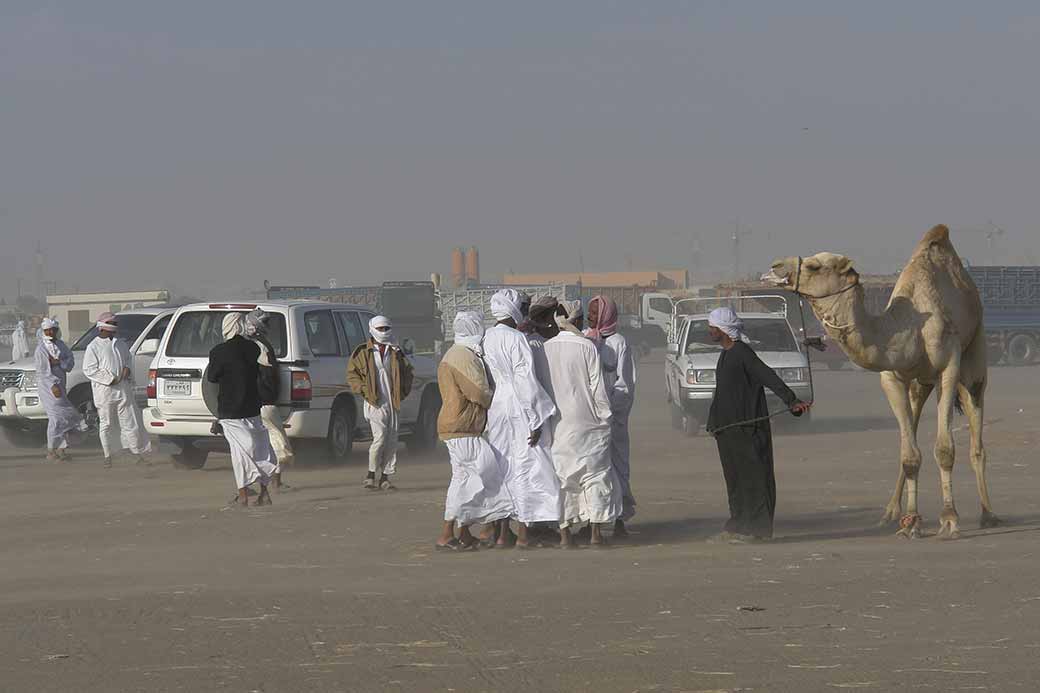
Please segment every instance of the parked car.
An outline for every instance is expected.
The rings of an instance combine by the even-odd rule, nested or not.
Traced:
[[[681,316],[677,313],[676,330],[677,340],[669,345],[665,362],[667,398],[671,405],[673,426],[691,436],[700,435],[704,430],[715,388],[715,371],[722,347],[710,340],[707,314],[702,306],[696,313]],[[776,312],[740,312],[752,347],[763,362],[777,372],[785,383],[804,401],[812,400],[807,357],[786,314],[786,302],[780,301]],[[770,412],[787,408],[768,388],[766,394]],[[689,299],[691,301],[709,301],[721,304],[755,298],[762,304],[762,297],[742,297],[738,298]],[[797,420],[802,426],[810,417],[806,415]]]
[[[9,442],[20,447],[38,447],[44,444],[47,416],[39,400],[34,359],[30,357],[0,367],[0,424]],[[135,398],[140,407],[146,406],[146,384],[149,366],[157,350],[161,339],[175,311],[174,306],[135,309],[118,313],[119,337],[127,342],[134,358]],[[85,418],[91,431],[97,430],[97,414],[94,406],[90,382],[82,372],[82,361],[85,350],[97,334],[97,328],[93,327],[69,345],[76,360],[74,369],[68,374],[67,385],[69,398]]]
[[[148,375],[148,404],[143,416],[147,430],[181,449],[177,460],[185,467],[202,468],[210,451],[227,449],[224,439],[211,433],[214,387],[206,381],[209,350],[222,341],[221,324],[228,312],[246,313],[258,307],[270,314],[269,337],[279,362],[282,380],[280,409],[288,436],[301,442],[320,441],[327,455],[338,461],[349,457],[353,443],[372,435],[362,414],[362,400],[351,392],[345,375],[351,351],[368,340],[367,322],[375,315],[369,307],[348,304],[310,301],[267,301],[258,303],[211,303],[187,305],[178,309],[152,363]],[[401,432],[409,445],[420,449],[432,447],[437,441],[436,423],[441,403],[436,377],[436,363],[430,358],[409,354],[416,372],[412,392],[402,403]]]

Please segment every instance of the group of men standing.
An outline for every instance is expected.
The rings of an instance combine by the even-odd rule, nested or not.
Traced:
[[[628,420],[634,399],[635,364],[623,336],[617,333],[617,307],[609,298],[595,297],[589,305],[589,330],[585,330],[581,301],[562,304],[549,295],[532,302],[514,289],[504,289],[493,296],[490,308],[496,324],[485,332],[482,314],[461,311],[454,320],[455,343],[439,365],[438,380],[443,402],[438,423],[439,437],[447,443],[453,471],[446,501],[445,524],[435,546],[447,550],[473,550],[477,545],[530,548],[558,527],[560,547],[576,547],[575,527],[595,546],[606,546],[602,528],[613,525],[615,537],[626,534],[625,523],[636,511],[630,484]],[[470,532],[473,525],[483,526],[479,537]],[[514,534],[510,521],[515,519],[517,530]]]

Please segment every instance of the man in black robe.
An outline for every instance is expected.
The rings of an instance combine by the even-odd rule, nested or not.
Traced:
[[[809,410],[810,405],[801,401],[776,373],[758,358],[743,332],[743,323],[731,308],[720,308],[709,314],[710,337],[723,348],[716,369],[716,387],[706,427],[716,438],[728,493],[730,516],[717,540],[736,542],[772,539],[776,494],[771,432],[764,386],[774,392],[797,417]]]

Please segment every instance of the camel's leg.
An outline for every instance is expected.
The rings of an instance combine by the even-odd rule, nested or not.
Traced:
[[[909,392],[911,411],[912,435],[916,442],[918,429],[923,407],[934,388],[934,384],[915,381],[910,385]],[[896,486],[891,499],[888,504],[880,522],[880,526],[886,526],[899,523],[902,517],[902,500],[906,479],[906,475],[901,464]]]
[[[958,391],[960,372],[959,356],[952,359],[943,372],[939,395],[938,412],[938,427],[934,452],[936,462],[939,467],[943,505],[939,520],[939,537],[953,539],[960,537],[959,518],[955,506],[953,490],[952,475],[955,459],[955,446],[952,430],[953,414]]]
[[[969,420],[971,439],[970,462],[975,473],[981,506],[980,527],[985,528],[1000,525],[1000,520],[993,513],[989,497],[986,476],[986,454],[983,442],[983,427],[984,403],[988,380],[987,342],[984,329],[980,324],[973,341],[962,356],[959,393],[962,407]]]
[[[907,491],[907,511],[900,521],[901,528],[898,534],[910,538],[920,537],[921,519],[917,511],[917,481],[922,457],[915,438],[910,399],[910,383],[900,378],[897,373],[890,371],[881,372],[881,385],[899,425],[901,437],[901,448],[900,452],[901,476],[905,483]]]

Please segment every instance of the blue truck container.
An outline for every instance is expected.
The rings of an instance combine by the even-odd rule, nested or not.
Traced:
[[[987,337],[990,364],[1003,363],[1014,366],[1030,365],[1040,360],[1040,266],[969,266],[968,270],[978,288],[984,308],[984,324]]]

